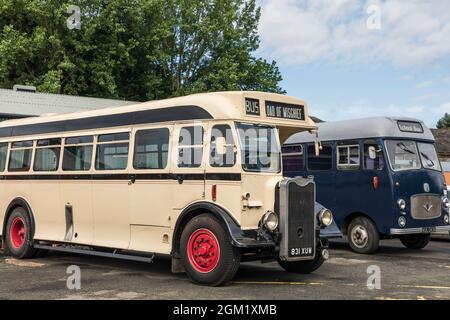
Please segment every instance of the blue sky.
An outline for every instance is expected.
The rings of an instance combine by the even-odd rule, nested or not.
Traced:
[[[434,127],[437,121],[446,112],[450,113],[450,0],[386,0],[382,1],[348,0],[261,0],[262,14],[260,29],[261,47],[258,54],[266,58],[277,60],[284,78],[282,85],[290,95],[305,99],[309,103],[310,113],[328,121],[383,115],[405,116],[423,119],[427,125]]]

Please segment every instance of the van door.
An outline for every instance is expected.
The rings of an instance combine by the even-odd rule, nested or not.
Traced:
[[[174,194],[172,202],[173,208],[178,213],[190,203],[205,199],[205,164],[207,156],[206,154],[207,126],[200,123],[193,123],[191,124],[176,125],[174,132],[174,146],[172,154],[172,174],[175,179],[175,183],[173,192]]]

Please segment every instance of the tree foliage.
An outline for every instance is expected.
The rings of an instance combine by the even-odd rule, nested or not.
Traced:
[[[259,46],[258,27],[260,11],[254,0],[26,0],[0,0],[0,87],[10,88],[15,84],[36,85],[39,91],[55,93],[145,101],[199,92],[227,90],[257,90],[273,92],[284,92],[278,85],[282,79],[276,63],[255,57],[255,53]],[[67,25],[68,14],[67,9],[69,5],[78,5],[81,10],[81,30],[70,30]]]
[[[450,114],[446,113],[445,113],[444,117],[443,117],[438,121],[437,126],[438,129],[450,129]]]

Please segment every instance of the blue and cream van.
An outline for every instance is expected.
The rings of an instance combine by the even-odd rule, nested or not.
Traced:
[[[409,249],[422,249],[427,245],[433,232],[450,232],[449,212],[450,202],[447,196],[447,190],[443,173],[435,148],[433,135],[423,122],[415,119],[379,117],[319,124],[318,134],[321,142],[320,153],[317,157],[314,142],[317,136],[313,133],[299,133],[289,138],[284,145],[283,150],[284,172],[286,176],[293,177],[301,176],[306,177],[313,176],[317,187],[317,201],[333,211],[335,219],[343,234],[347,234],[351,248],[356,252],[367,254],[376,252],[379,246],[379,240],[397,238]]]

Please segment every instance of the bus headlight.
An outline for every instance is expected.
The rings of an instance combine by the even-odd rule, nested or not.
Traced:
[[[448,214],[447,214],[445,215],[444,216],[444,222],[446,225],[450,224],[450,218]]]
[[[442,201],[444,208],[450,208],[450,200],[446,197],[445,196],[442,200]]]
[[[397,204],[400,210],[405,210],[406,208],[406,201],[402,199],[399,199],[397,202]]]
[[[448,196],[448,190],[445,188],[443,191],[443,196],[447,198]]]
[[[262,222],[265,227],[270,231],[272,232],[275,231],[278,226],[279,222],[277,214],[273,213],[275,212],[267,211],[269,212],[265,213],[262,219]]]
[[[331,211],[327,209],[322,209],[319,213],[318,219],[321,224],[328,227],[329,226],[332,224],[333,220],[333,215]]]
[[[404,228],[406,225],[407,221],[405,217],[401,216],[402,217],[399,217],[398,221],[398,225],[402,228]]]

